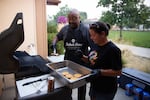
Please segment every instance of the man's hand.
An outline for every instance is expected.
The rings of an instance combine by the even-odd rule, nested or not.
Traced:
[[[56,45],[53,44],[49,47],[53,50],[52,51],[56,50]]]
[[[84,57],[83,56],[83,52],[79,49],[75,51],[75,55],[80,58]]]
[[[51,48],[53,52],[50,54],[53,56],[58,56],[59,55],[56,51],[56,45],[51,45],[51,47],[49,48]]]

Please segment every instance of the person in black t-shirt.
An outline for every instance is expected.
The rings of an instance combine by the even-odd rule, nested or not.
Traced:
[[[98,44],[98,49],[90,52],[89,56],[88,58],[91,64],[91,69],[93,69],[93,75],[91,75],[90,85],[90,91],[89,93],[91,100],[113,100],[114,97],[117,90],[117,76],[121,75],[122,67],[121,54],[121,50],[112,42],[107,39],[107,37],[109,33],[110,25],[102,22],[99,22],[99,21],[92,24],[90,24],[90,30],[89,28],[90,34],[90,38],[95,42],[93,43]]]
[[[86,55],[88,55],[88,47],[93,48],[97,47],[96,46],[92,40],[91,40],[89,35],[89,31],[88,27],[86,27],[82,22],[81,24],[80,18],[80,14],[78,10],[74,9],[70,10],[70,11],[68,15],[68,22],[69,24],[63,27],[53,40],[53,48],[57,49],[54,47],[56,47],[56,43],[59,41],[63,40],[64,42],[65,52],[64,59],[66,60],[70,60],[76,63],[86,66],[89,66],[81,59],[83,54]],[[86,90],[86,85],[79,87],[78,90],[78,100],[85,100]]]

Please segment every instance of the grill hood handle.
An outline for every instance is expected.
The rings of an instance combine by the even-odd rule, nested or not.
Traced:
[[[23,43],[24,39],[24,35],[23,20],[23,14],[21,13],[17,13],[12,23],[9,28],[5,30],[0,33],[0,74],[5,74],[16,73],[18,71],[19,67],[19,62],[15,56],[14,58],[14,53],[19,46]]]

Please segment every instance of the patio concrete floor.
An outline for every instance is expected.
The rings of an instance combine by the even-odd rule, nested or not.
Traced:
[[[114,99],[115,100],[133,100],[133,96],[126,96],[125,94],[125,90],[119,87],[118,88],[117,92]],[[89,94],[88,96],[90,84],[88,82],[86,90],[86,100],[90,100]],[[73,89],[73,91],[72,96],[73,100],[77,100],[77,89]]]

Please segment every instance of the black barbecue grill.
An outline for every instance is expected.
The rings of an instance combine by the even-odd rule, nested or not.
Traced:
[[[2,32],[0,34],[0,74],[4,74],[15,73],[18,71],[19,67],[19,63],[17,59],[14,55],[14,50],[15,52],[17,48],[23,43],[24,39],[23,21],[22,13],[17,13],[17,14],[10,27]]]
[[[47,63],[51,63],[39,55],[35,55],[33,56],[29,55],[26,51],[16,51],[19,46],[23,43],[24,39],[24,35],[23,20],[23,14],[21,13],[17,13],[12,23],[9,28],[5,30],[0,33],[0,74],[9,74],[14,73],[15,75],[15,80],[22,80],[22,79],[34,76],[38,76],[40,75],[47,74],[51,73],[52,70],[46,66]],[[52,92],[51,93],[35,94],[25,97],[20,97],[18,92],[16,99],[17,98],[19,100],[34,100],[32,99],[39,100],[49,100],[49,98],[52,100],[57,100],[61,98],[61,100],[69,100],[70,95],[70,89],[69,89],[65,87],[61,87],[61,88],[56,89]]]

